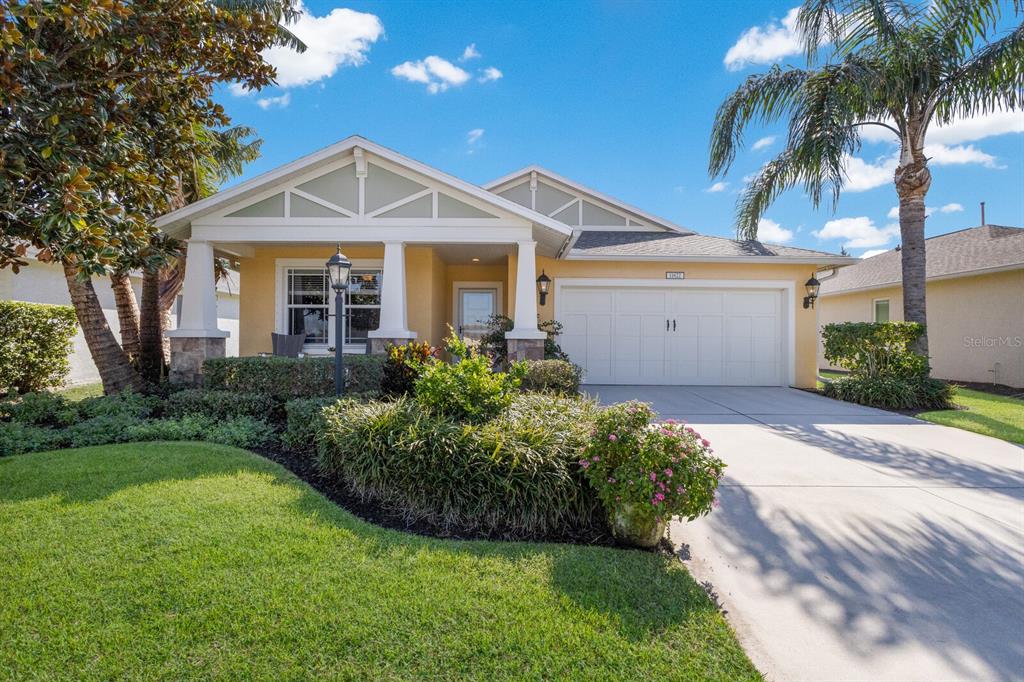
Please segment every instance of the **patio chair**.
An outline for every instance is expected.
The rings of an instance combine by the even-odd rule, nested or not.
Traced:
[[[298,354],[302,351],[305,338],[305,333],[293,334],[284,334],[272,333],[272,347],[274,356],[289,357],[298,357]]]

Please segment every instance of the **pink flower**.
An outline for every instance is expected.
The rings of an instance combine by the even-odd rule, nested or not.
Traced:
[[[672,419],[670,418],[665,421],[666,424],[675,424],[678,422],[674,419]]]
[[[659,502],[665,499],[665,495],[660,492],[655,494],[655,499],[659,501]]]
[[[673,472],[671,468],[667,468],[663,471],[667,477],[671,477],[673,476]]]
[[[702,441],[701,442],[704,447],[709,447],[711,442],[706,439],[702,439]]]
[[[713,508],[717,508],[720,506],[720,502],[717,496],[713,499],[713,500],[712,504]]]
[[[608,478],[608,483],[614,484],[615,483],[615,479],[611,477]]]
[[[597,462],[601,461],[600,460],[600,457],[596,455],[592,457],[592,461]]]
[[[587,469],[589,468],[590,464],[591,463],[587,461],[583,461],[581,464],[582,468]]]
[[[657,480],[657,476],[655,472],[651,472],[650,475],[650,479],[652,482]]]
[[[697,432],[691,427],[687,426],[686,428],[685,426],[685,431],[690,434],[694,434]]]
[[[608,439],[611,442],[616,442],[618,439],[616,435],[617,434],[611,433],[613,434],[609,434]]]
[[[664,483],[662,482],[658,482],[657,486],[658,484],[659,489],[663,490],[663,491],[667,489]]]
[[[681,485],[677,486],[676,491],[679,494],[683,494],[685,491],[685,487]]]
[[[658,506],[660,503],[661,502],[656,499],[652,499],[651,502],[653,506]]]

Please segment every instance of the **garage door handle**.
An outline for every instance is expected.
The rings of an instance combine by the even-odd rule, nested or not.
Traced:
[[[666,320],[666,331],[669,331],[670,323],[670,322],[667,318]]]
[[[676,331],[676,320],[672,320],[672,331]]]

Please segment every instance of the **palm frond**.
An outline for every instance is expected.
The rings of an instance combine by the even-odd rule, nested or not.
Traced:
[[[942,51],[951,58],[962,58],[967,56],[978,39],[995,29],[1002,13],[1003,0],[933,0],[932,6],[922,22],[922,30],[931,35]]]
[[[752,122],[766,124],[777,120],[787,113],[794,103],[794,98],[803,83],[808,76],[808,72],[799,69],[774,66],[766,74],[750,76],[722,104],[717,111],[711,135],[709,173],[713,177],[727,172],[743,142],[743,133],[746,126]]]
[[[758,223],[767,209],[782,193],[798,184],[801,175],[793,154],[788,148],[763,166],[752,181],[745,187],[737,202],[736,210],[737,218],[736,230],[738,239],[753,240],[757,238]]]
[[[936,120],[942,124],[951,120],[1001,110],[1012,110],[1024,108],[1024,23],[1000,39],[988,45],[969,58],[946,82],[935,94],[933,104]]]
[[[291,0],[211,0],[213,5],[226,12],[247,13],[269,15],[277,22],[277,43],[301,53],[308,48],[298,37],[283,24],[293,23],[301,15],[301,11],[297,10]]]

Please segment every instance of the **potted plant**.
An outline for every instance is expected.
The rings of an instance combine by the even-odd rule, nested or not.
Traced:
[[[716,491],[726,464],[714,456],[709,442],[692,428],[674,420],[656,423],[655,414],[647,403],[631,402],[612,406],[601,412],[579,465],[604,504],[613,534],[620,542],[640,547],[655,547],[663,536],[669,519],[675,515],[691,520],[709,513],[716,504]]]

